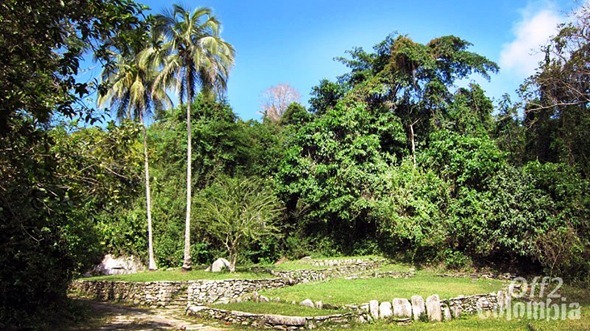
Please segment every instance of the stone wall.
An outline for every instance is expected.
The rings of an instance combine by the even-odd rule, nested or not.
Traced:
[[[368,303],[360,305],[349,305],[344,308],[352,309],[357,312],[366,312],[366,315],[359,314],[361,320],[366,317],[368,321],[380,319],[391,319],[399,321],[421,320],[438,321],[442,321],[449,320],[460,317],[462,313],[473,314],[481,311],[496,310],[498,306],[507,307],[510,303],[511,295],[502,290],[495,293],[483,294],[467,296],[461,296],[449,299],[441,300],[438,295],[429,296],[425,301],[421,296],[415,295],[411,299],[401,298],[394,298],[392,301],[380,302],[376,300],[372,300]]]
[[[305,258],[298,261],[314,266],[330,267],[351,265],[368,264],[381,264],[386,262],[388,260],[381,258],[376,258],[362,259],[358,258],[338,259],[320,259],[322,260],[306,259]]]
[[[132,282],[110,281],[90,281],[76,280],[70,286],[69,291],[75,295],[101,301],[114,301],[153,307],[186,307],[187,303],[187,289],[189,285],[187,282],[157,281],[159,282]]]
[[[190,281],[188,287],[188,305],[198,304],[197,305],[216,303],[226,303],[239,300],[244,295],[263,290],[272,289],[295,285],[299,281],[283,278],[275,278],[271,279],[249,280],[226,280],[216,281],[208,280]]]
[[[192,306],[187,309],[187,314],[204,318],[214,319],[223,321],[238,325],[249,326],[259,328],[270,328],[278,330],[300,330],[313,329],[320,326],[327,325],[340,325],[342,328],[356,320],[357,316],[355,313],[338,314],[322,316],[310,317],[289,316],[266,314],[257,314],[219,309],[202,306]]]
[[[268,270],[268,272],[275,276],[283,278],[292,279],[303,282],[323,281],[332,278],[343,277],[353,275],[361,275],[369,273],[380,265],[376,262],[365,262],[367,261],[353,264],[339,266],[331,268],[314,270],[304,270],[280,271]]]
[[[272,289],[296,284],[296,282],[289,279],[275,278],[273,279],[247,280],[200,280],[180,282],[165,281],[151,282],[91,281],[78,280],[73,282],[70,287],[70,292],[76,295],[102,301],[116,301],[154,307],[186,307],[193,304],[206,304],[233,301],[246,294],[266,289]]]

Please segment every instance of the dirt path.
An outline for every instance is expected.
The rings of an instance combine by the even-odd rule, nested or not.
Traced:
[[[87,325],[72,328],[71,330],[101,330],[105,331],[122,330],[148,331],[149,330],[186,330],[217,331],[228,330],[219,326],[206,325],[196,320],[189,318],[184,315],[184,311],[168,309],[155,309],[132,307],[106,302],[85,301],[90,308],[92,316]]]

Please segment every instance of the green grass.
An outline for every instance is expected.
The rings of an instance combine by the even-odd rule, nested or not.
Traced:
[[[271,298],[279,298],[283,301],[289,302],[293,301],[298,302],[308,298],[314,301],[322,301],[333,305],[356,304],[364,303],[371,300],[390,301],[394,298],[408,298],[417,294],[425,298],[433,294],[437,294],[443,299],[464,295],[480,294],[494,292],[504,287],[506,283],[496,280],[486,280],[463,278],[438,277],[430,274],[418,273],[414,277],[403,279],[380,278],[358,279],[335,279],[325,282],[300,284],[290,287],[264,291],[260,293]]]
[[[208,279],[213,280],[238,279],[263,279],[273,277],[270,275],[265,273],[243,272],[228,273],[228,272],[215,273],[207,272],[203,270],[194,270],[187,272],[180,270],[164,270],[160,271],[152,271],[140,272],[135,274],[121,275],[97,276],[95,277],[81,278],[81,280],[97,280],[118,281],[139,282],[162,281],[182,281]]]
[[[497,331],[512,331],[517,330],[528,331],[532,330],[543,331],[559,331],[563,330],[572,331],[585,331],[590,330],[590,306],[582,306],[581,319],[577,320],[560,320],[554,321],[540,320],[516,319],[508,320],[504,318],[495,318],[483,319],[476,315],[463,316],[459,319],[441,323],[435,323],[415,322],[410,325],[404,326],[400,326],[382,321],[370,324],[358,324],[351,328],[351,330],[360,331],[395,330],[412,331],[416,330],[451,331],[468,331],[472,330]]]
[[[299,316],[310,317],[321,316],[344,313],[348,312],[344,310],[317,309],[294,304],[270,302],[242,302],[240,303],[235,303],[221,304],[210,306],[213,308],[246,312],[258,314],[273,314],[291,316]]]
[[[382,272],[408,272],[413,269],[416,270],[412,266],[404,264],[385,264],[374,270],[379,273]]]

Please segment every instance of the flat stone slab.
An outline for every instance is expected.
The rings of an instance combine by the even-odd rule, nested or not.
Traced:
[[[408,300],[403,298],[395,298],[393,301],[393,313],[394,317],[399,318],[411,318],[412,316],[412,306]]]
[[[442,321],[442,317],[441,304],[440,299],[438,295],[430,295],[426,300],[426,308],[429,321],[438,321],[438,322]]]

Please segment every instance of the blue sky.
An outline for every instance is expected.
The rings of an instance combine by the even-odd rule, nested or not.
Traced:
[[[497,99],[503,94],[513,92],[524,79],[533,72],[540,54],[530,54],[554,32],[556,23],[565,20],[566,14],[580,4],[574,1],[536,1],[502,0],[489,1],[453,0],[448,1],[434,0],[423,1],[373,0],[356,1],[348,0],[247,0],[211,0],[191,1],[177,2],[188,8],[203,6],[210,7],[223,24],[222,37],[234,45],[236,52],[236,64],[231,73],[227,95],[232,108],[243,119],[260,119],[260,109],[262,94],[267,88],[280,83],[286,83],[296,88],[302,96],[302,103],[306,104],[311,88],[324,78],[332,80],[347,71],[343,65],[334,61],[334,57],[343,56],[345,51],[360,45],[367,50],[393,32],[407,35],[416,41],[425,43],[436,37],[453,34],[473,43],[472,50],[498,63],[502,69],[498,75],[493,75],[490,83],[478,79],[489,95]],[[153,13],[159,13],[173,2],[158,0],[136,0],[149,6]]]

